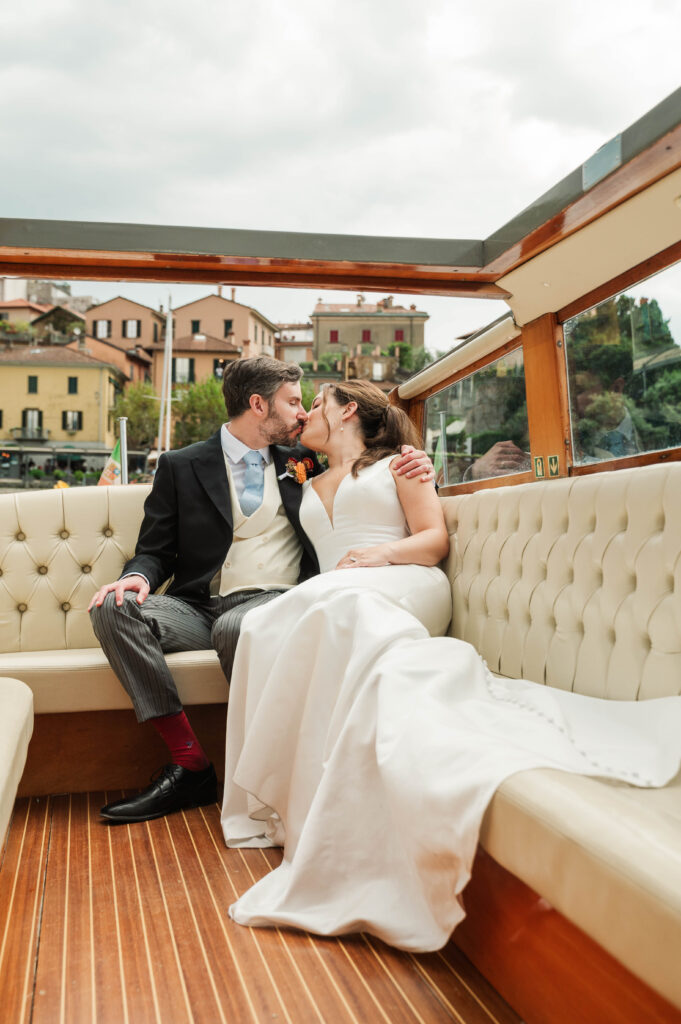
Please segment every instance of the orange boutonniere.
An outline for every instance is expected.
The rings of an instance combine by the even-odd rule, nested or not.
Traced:
[[[292,478],[298,483],[301,484],[305,482],[308,476],[308,472],[312,472],[314,465],[312,459],[306,457],[299,461],[293,458],[289,458],[286,463],[286,467],[285,472],[280,475],[279,479],[283,479],[286,475]]]

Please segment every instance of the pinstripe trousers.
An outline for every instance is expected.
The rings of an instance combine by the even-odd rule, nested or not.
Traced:
[[[227,681],[230,677],[242,619],[249,609],[266,603],[285,591],[271,590],[267,591],[241,591],[198,605],[167,595],[149,595],[141,605],[137,603],[135,592],[126,592],[121,606],[116,605],[114,593],[108,594],[100,607],[94,606],[90,614],[94,631],[111,666],[131,699],[138,721],[178,713],[182,708],[176,685],[163,654],[183,651],[215,648]]]

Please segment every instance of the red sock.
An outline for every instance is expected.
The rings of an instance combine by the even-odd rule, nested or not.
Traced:
[[[169,748],[174,763],[193,771],[198,771],[207,767],[209,762],[191,727],[184,711],[178,713],[151,719],[151,723]]]

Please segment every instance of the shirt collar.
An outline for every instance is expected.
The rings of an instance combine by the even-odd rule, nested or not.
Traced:
[[[251,449],[231,433],[228,428],[228,423],[224,423],[221,428],[221,442],[223,451],[231,463],[235,464],[241,460]],[[269,446],[258,449],[266,465],[270,463],[272,458]]]

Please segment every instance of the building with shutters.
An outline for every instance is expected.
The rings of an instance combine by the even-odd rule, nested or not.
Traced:
[[[111,450],[115,442],[113,410],[116,395],[124,381],[124,374],[111,363],[101,361],[83,352],[66,348],[17,346],[0,350],[0,438],[4,447],[13,442],[16,446],[68,442],[75,445]]]
[[[394,350],[395,345],[406,344],[417,350],[424,347],[425,324],[430,316],[412,304],[408,308],[394,303],[393,296],[388,296],[374,304],[366,302],[363,295],[357,295],[355,302],[335,303],[325,303],[320,298],[310,317],[314,330],[314,360],[325,354],[333,355],[345,353],[358,354],[366,346],[387,351]]]
[[[178,339],[201,335],[224,341],[239,349],[243,358],[264,355],[274,357],[278,326],[253,307],[237,302],[235,298],[236,289],[232,287],[230,300],[223,296],[220,288],[217,293],[210,294],[179,307],[173,310],[174,327],[173,334]]]
[[[91,307],[86,313],[86,333],[99,340],[108,341],[124,349],[139,345],[146,349],[163,338],[165,327],[165,316],[163,312],[155,310],[138,302],[119,296],[115,298]]]
[[[221,377],[224,364],[240,358],[242,354],[240,349],[228,341],[201,333],[174,339],[171,371],[173,384],[190,384],[202,381],[211,376]],[[150,347],[152,358],[152,381],[155,391],[160,394],[163,374],[164,343],[160,342]]]

